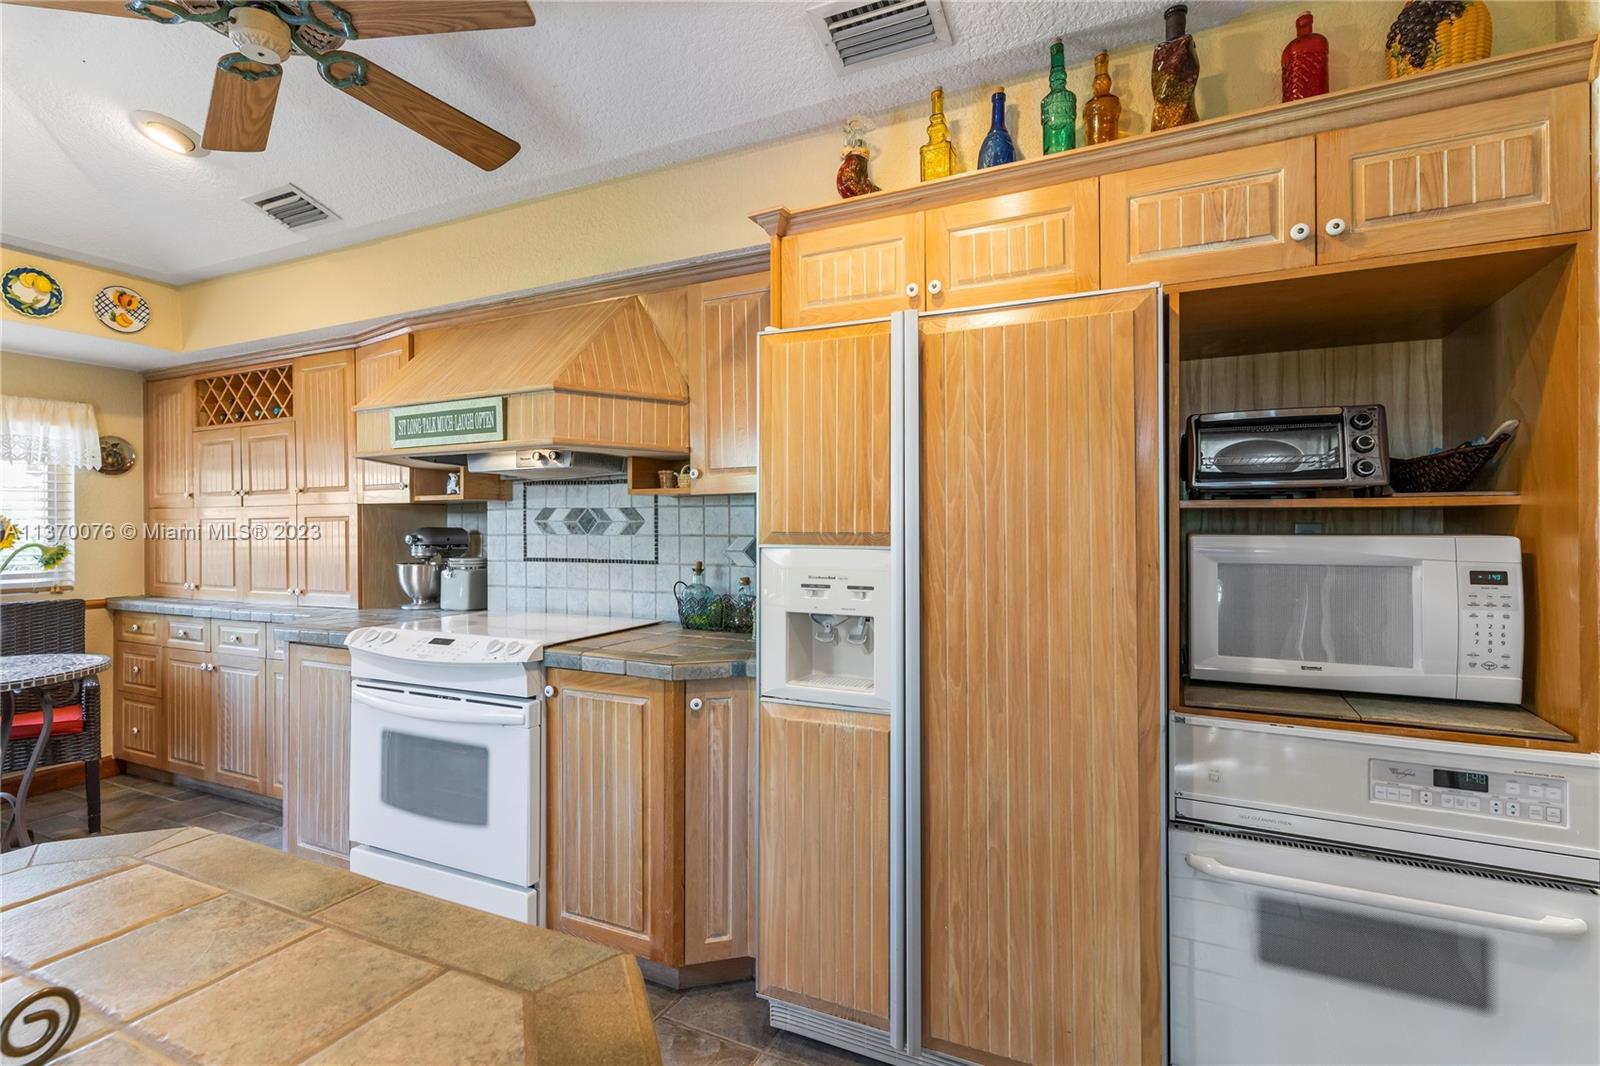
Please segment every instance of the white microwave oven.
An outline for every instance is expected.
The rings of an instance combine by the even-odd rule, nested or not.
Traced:
[[[1195,535],[1188,540],[1188,675],[1193,679],[1516,704],[1522,702],[1524,594],[1518,538],[1501,536]]]

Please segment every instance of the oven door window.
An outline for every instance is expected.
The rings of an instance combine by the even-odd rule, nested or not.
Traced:
[[[485,747],[384,729],[381,744],[381,800],[385,805],[436,821],[469,826],[487,826],[489,818],[489,750]]]

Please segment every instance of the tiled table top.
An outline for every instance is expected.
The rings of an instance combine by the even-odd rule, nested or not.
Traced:
[[[566,935],[525,925],[392,887],[232,837],[192,828],[40,844],[2,856],[3,1010],[46,985],[70,987],[82,1002],[81,1016],[58,1061],[67,1063],[530,1062],[660,1063],[640,970],[631,957]],[[23,1044],[43,1026],[7,1034]]]
[[[544,666],[678,681],[716,678],[755,677],[755,643],[750,635],[684,629],[676,624],[662,623],[651,627],[578,640],[545,651]]]

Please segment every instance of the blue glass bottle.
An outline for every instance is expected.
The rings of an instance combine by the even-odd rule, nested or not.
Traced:
[[[981,169],[1013,162],[1017,157],[1016,147],[1005,125],[1005,90],[1002,86],[992,93],[992,115],[991,126],[981,145],[978,160],[978,168]]]

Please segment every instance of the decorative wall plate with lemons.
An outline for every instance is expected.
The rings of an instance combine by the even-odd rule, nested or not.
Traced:
[[[20,266],[7,271],[0,281],[0,294],[11,308],[23,315],[34,318],[45,318],[54,315],[61,307],[63,294],[60,284],[49,274],[40,268],[29,266]]]
[[[148,324],[150,315],[149,305],[142,296],[125,286],[111,285],[101,289],[94,298],[94,311],[98,320],[110,329],[124,333],[134,333],[140,331]]]

